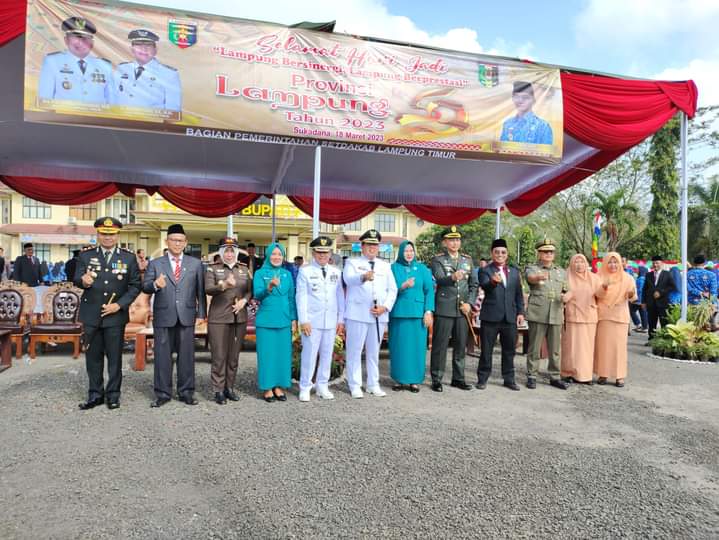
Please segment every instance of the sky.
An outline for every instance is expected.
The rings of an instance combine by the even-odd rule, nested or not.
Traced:
[[[323,0],[312,1],[280,0],[261,2],[218,0],[146,0],[142,4],[154,5],[290,24],[304,20],[319,21],[337,20],[335,31],[424,44],[465,51],[516,57],[552,64],[642,78],[674,80],[693,79],[699,87],[699,106],[719,105],[719,0],[555,0],[549,1],[513,0],[506,2],[479,0],[444,0],[440,2],[421,0]]]

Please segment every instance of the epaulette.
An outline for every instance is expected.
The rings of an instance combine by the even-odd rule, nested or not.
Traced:
[[[177,71],[177,68],[175,68],[171,66],[169,66],[158,61],[158,64],[163,67],[173,71]]]
[[[117,67],[125,65],[132,64],[132,62],[123,62],[117,65],[119,66]]]
[[[87,246],[83,248],[82,248],[81,252],[83,252],[95,249],[98,247],[96,246],[95,246],[89,245],[91,246]]]
[[[459,253],[461,254],[459,255],[467,258],[471,258],[471,256],[467,254],[463,253]]]
[[[135,255],[134,254],[134,252],[126,248],[120,247],[119,246],[118,250],[124,252]]]
[[[112,63],[109,59],[98,57],[98,59],[108,63],[108,64],[112,65]]]
[[[56,52],[49,53],[45,56],[52,56],[65,53],[63,52],[65,51],[54,51]]]

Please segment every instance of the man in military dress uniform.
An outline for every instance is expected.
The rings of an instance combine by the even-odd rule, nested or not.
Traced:
[[[84,250],[79,256],[73,283],[84,290],[80,303],[79,319],[84,324],[86,366],[89,382],[88,400],[79,405],[80,410],[88,410],[106,402],[108,409],[118,409],[122,379],[122,352],[125,327],[129,319],[129,307],[138,295],[141,287],[138,267],[133,253],[117,247],[118,233],[123,226],[116,218],[102,217],[95,222],[99,247]],[[107,358],[108,382],[103,388],[103,356]]]
[[[334,399],[333,395],[328,388],[334,344],[336,335],[344,333],[344,319],[345,301],[340,270],[330,264],[332,239],[325,236],[319,236],[310,242],[313,258],[311,264],[299,266],[296,287],[296,301],[299,323],[302,336],[302,344],[299,400],[305,402],[310,401],[310,395],[317,357],[319,352],[319,365],[317,370],[316,383],[317,395],[323,399]]]
[[[38,90],[38,98],[48,100],[66,100],[90,103],[109,104],[112,99],[113,86],[112,65],[110,61],[90,54],[93,47],[96,28],[92,22],[82,17],[71,17],[62,22],[61,28],[65,34],[64,40],[68,50],[62,52],[56,52],[46,55],[41,68]]]
[[[155,109],[159,109],[180,112],[182,108],[181,101],[182,90],[178,71],[174,68],[161,63],[156,59],[158,36],[154,33],[145,29],[136,29],[127,34],[131,44],[130,48],[134,61],[118,64],[115,76],[115,103],[119,105]]]
[[[566,271],[554,265],[555,246],[552,240],[546,238],[537,244],[538,264],[526,267],[525,276],[530,288],[527,311],[529,345],[527,357],[527,388],[535,390],[542,344],[546,336],[549,354],[548,371],[551,385],[562,390],[567,390],[567,384],[560,379],[561,330],[564,320],[564,303],[570,299]]]
[[[240,400],[234,389],[241,347],[246,333],[247,323],[247,305],[252,295],[252,281],[247,266],[240,264],[237,260],[239,245],[233,237],[225,237],[220,242],[220,262],[209,265],[205,274],[205,293],[212,297],[208,317],[208,332],[212,358],[211,377],[216,404],[225,404],[227,399],[234,401]]]
[[[432,340],[431,363],[432,391],[443,392],[442,380],[445,368],[448,343],[451,335],[453,341],[452,374],[451,386],[464,390],[471,390],[471,385],[467,384],[464,377],[466,344],[469,329],[467,318],[476,300],[478,289],[478,281],[471,257],[459,252],[461,245],[461,234],[456,226],[451,226],[443,232],[443,240],[444,252],[431,260],[431,270],[437,285],[435,296],[435,315]]]
[[[345,309],[347,373],[347,380],[353,399],[364,398],[361,388],[362,374],[361,356],[363,348],[366,354],[367,392],[380,398],[387,395],[379,385],[379,351],[389,319],[389,315],[397,296],[397,287],[390,265],[378,257],[381,235],[376,229],[371,229],[360,235],[362,257],[347,259],[343,271],[343,277],[347,290]]]

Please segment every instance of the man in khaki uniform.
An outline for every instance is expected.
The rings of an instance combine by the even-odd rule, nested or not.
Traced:
[[[564,303],[569,300],[568,281],[565,270],[554,265],[555,246],[552,240],[546,238],[537,244],[538,264],[526,267],[525,276],[530,288],[527,311],[529,345],[527,357],[527,388],[535,390],[542,344],[546,336],[549,354],[548,371],[551,386],[564,390],[569,386],[560,379],[561,330],[564,319]]]
[[[226,237],[221,240],[220,254],[222,261],[208,266],[205,276],[205,292],[212,297],[208,318],[208,332],[212,357],[211,378],[217,404],[225,404],[227,399],[236,402],[239,398],[233,389],[237,371],[240,349],[247,329],[247,305],[252,293],[252,283],[248,268],[237,261],[238,242],[233,237]]]

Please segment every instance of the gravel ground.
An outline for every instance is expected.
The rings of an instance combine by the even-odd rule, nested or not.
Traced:
[[[618,537],[707,538],[719,537],[719,365],[686,365],[645,357],[644,336],[630,337],[630,374],[625,388],[575,386],[565,393],[541,383],[536,391],[511,392],[501,387],[498,372],[487,390],[464,392],[447,387],[443,394],[432,393],[426,385],[419,394],[389,392],[390,379],[382,377],[389,397],[351,400],[344,385],[335,388],[336,401],[298,403],[295,389],[288,402],[267,404],[256,394],[254,352],[241,353],[240,402],[218,407],[212,400],[206,351],[198,353],[198,407],[174,402],[160,409],[150,409],[153,370],[132,372],[127,354],[121,409],[76,410],[86,393],[84,363],[59,354],[40,356],[32,366],[16,361],[13,368],[0,375],[0,538],[208,538],[614,538]],[[477,359],[468,357],[467,380],[473,382]],[[524,356],[517,356],[518,382],[524,383]],[[382,374],[389,372],[384,358]]]

